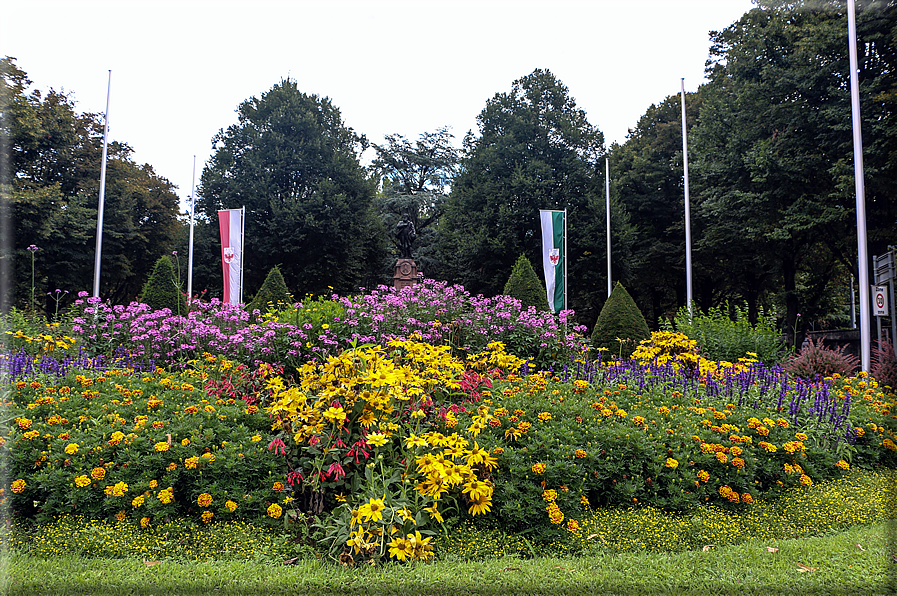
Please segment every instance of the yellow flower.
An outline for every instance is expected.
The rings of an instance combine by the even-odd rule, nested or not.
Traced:
[[[140,521],[141,528],[145,528],[149,526],[150,524],[150,518],[148,517],[142,517]]]
[[[145,501],[145,497],[143,495],[139,495],[132,500],[132,505],[134,508],[138,508],[143,505]]]
[[[281,517],[282,513],[282,509],[280,505],[276,503],[272,503],[267,509],[267,513],[269,517],[277,519]]]
[[[101,480],[105,478],[106,472],[105,468],[99,467],[95,467],[91,472],[91,477],[95,480]]]
[[[675,459],[671,458],[667,458],[665,463],[666,467],[673,469],[677,468],[679,464],[679,462]]]
[[[251,436],[251,441],[253,442],[257,442],[261,441],[262,436],[258,434]]]
[[[209,507],[213,501],[212,496],[208,493],[201,493],[197,499],[197,504],[201,507]]]
[[[77,453],[79,449],[79,448],[78,444],[74,443],[69,443],[65,448],[65,453],[69,455],[73,455]]]
[[[11,487],[12,492],[17,494],[23,492],[27,486],[26,480],[22,479],[17,479],[12,482]]]
[[[189,438],[185,438],[181,440],[181,445],[184,446],[188,446],[190,443],[191,442]]]
[[[187,457],[184,461],[185,468],[190,469],[196,469],[199,462],[199,458],[195,456],[192,457],[188,458]]]
[[[158,484],[158,481],[154,479],[149,482],[149,487],[150,489],[154,489],[157,488]]]
[[[709,479],[709,473],[704,470],[699,470],[697,474],[698,479],[706,483]]]
[[[445,522],[440,513],[437,509],[437,505],[435,503],[431,507],[423,508],[423,510],[429,513],[431,518],[441,523]]]
[[[231,512],[233,512],[238,508],[238,504],[235,502],[231,500],[227,500],[225,503],[225,507]]]
[[[90,478],[86,475],[82,475],[75,478],[74,483],[78,487],[83,487],[90,486],[91,482]]]
[[[802,442],[807,440],[808,436],[803,433],[799,432],[795,434],[795,436],[798,440]]]
[[[383,499],[375,499],[371,498],[369,502],[359,507],[359,515],[366,521],[379,521],[383,519],[382,513],[385,508],[385,505]]]
[[[471,505],[468,512],[472,515],[483,514],[490,512],[491,502],[491,491],[488,493],[480,493],[477,498],[471,500]]]
[[[214,515],[215,514],[211,511],[205,510],[201,515],[202,521],[206,523],[210,522]]]
[[[283,492],[285,489],[283,483],[279,482],[275,482],[273,485],[272,489],[276,492]]]
[[[367,438],[367,443],[373,446],[378,447],[385,445],[388,441],[387,435],[380,433],[371,433]]]
[[[851,467],[850,466],[847,462],[843,460],[839,460],[835,465],[839,468],[844,469],[842,470],[847,470]]]
[[[158,452],[164,452],[169,450],[169,445],[167,442],[161,441],[163,442],[157,442],[154,446],[154,450]]]

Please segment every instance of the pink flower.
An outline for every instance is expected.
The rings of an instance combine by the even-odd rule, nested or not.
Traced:
[[[285,445],[280,438],[274,438],[269,444],[268,449],[269,451],[273,450],[275,454],[285,455],[286,453]]]

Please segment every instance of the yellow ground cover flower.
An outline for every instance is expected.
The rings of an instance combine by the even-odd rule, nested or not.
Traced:
[[[85,487],[91,485],[91,479],[86,475],[82,475],[74,478],[74,484],[78,487]]]
[[[209,507],[213,501],[213,497],[208,493],[203,493],[198,496],[197,500],[197,504],[201,507]]]
[[[154,450],[158,452],[164,452],[169,450],[169,445],[167,442],[163,441],[161,442],[157,442],[154,446]]]
[[[267,509],[267,515],[272,518],[276,519],[281,517],[282,513],[282,507],[276,503],[272,503]]]
[[[26,480],[22,479],[17,479],[12,482],[11,487],[12,492],[17,494],[23,492],[27,486]]]

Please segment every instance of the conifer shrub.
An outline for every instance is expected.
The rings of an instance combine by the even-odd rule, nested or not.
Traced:
[[[860,361],[856,356],[845,352],[846,345],[834,349],[824,346],[824,337],[816,340],[809,336],[806,345],[786,362],[784,369],[788,374],[802,378],[811,379],[830,376],[835,373],[845,376],[849,376],[860,367]]]
[[[617,356],[621,358],[629,358],[641,341],[650,338],[650,332],[644,317],[632,298],[622,285],[618,282],[602,308],[592,334],[591,345],[594,355],[604,350],[608,350],[603,357]]]
[[[534,305],[538,310],[548,310],[548,306],[546,290],[535,271],[529,259],[524,255],[520,255],[513,268],[509,278],[504,288],[503,294],[520,300],[524,309]]]
[[[171,258],[164,254],[157,261],[147,281],[144,286],[139,300],[156,310],[167,308],[175,315],[186,315],[187,311],[186,297],[180,286]]]
[[[871,374],[882,386],[890,387],[893,392],[897,391],[897,356],[895,356],[894,347],[892,343],[881,340],[878,340],[872,351]]]
[[[292,304],[293,300],[288,290],[281,272],[279,266],[275,265],[269,272],[265,280],[253,299],[247,307],[250,313],[257,309],[263,314],[271,310],[276,310],[279,304]]]

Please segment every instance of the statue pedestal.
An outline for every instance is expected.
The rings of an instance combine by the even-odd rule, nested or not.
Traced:
[[[418,271],[414,259],[406,258],[399,258],[396,264],[394,278],[394,288],[400,290],[405,287],[414,285],[417,281]]]

